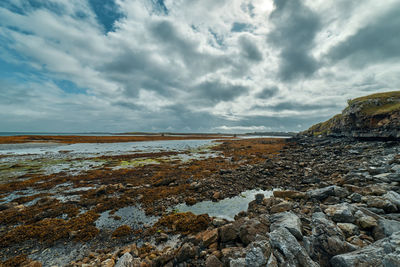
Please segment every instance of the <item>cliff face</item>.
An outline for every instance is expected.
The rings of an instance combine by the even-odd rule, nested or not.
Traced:
[[[302,134],[313,136],[317,135],[344,136],[364,138],[400,138],[400,91],[393,91],[395,92],[380,93],[354,99],[348,101],[348,106],[340,113],[327,121],[314,125]]]

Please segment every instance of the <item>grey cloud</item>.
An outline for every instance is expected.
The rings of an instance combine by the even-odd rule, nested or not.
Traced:
[[[259,62],[263,60],[263,56],[261,52],[258,48],[246,35],[242,35],[239,39],[239,43],[243,52],[244,55],[248,60],[252,61]]]
[[[330,104],[305,104],[296,102],[292,102],[286,101],[288,102],[282,102],[278,104],[269,106],[268,108],[272,109],[274,111],[283,111],[287,110],[292,111],[307,111],[318,110],[326,108],[335,108],[338,106],[334,103]]]
[[[341,60],[348,60],[349,64],[354,68],[362,68],[372,64],[391,60],[397,62],[400,55],[400,5],[398,4],[389,10],[390,11],[369,24],[341,43],[331,49],[328,54],[328,58],[334,63]]]
[[[308,77],[314,73],[318,68],[318,64],[316,60],[310,53],[314,44],[314,39],[321,26],[320,17],[307,7],[299,0],[273,0],[276,8],[271,14],[270,19],[276,28],[268,35],[268,41],[276,47],[281,49],[280,58],[280,64],[279,75],[282,80],[289,81],[302,77]]]
[[[221,101],[229,101],[234,99],[248,92],[250,90],[246,86],[231,84],[224,83],[217,81],[206,81],[196,86],[194,89],[195,90],[200,102],[204,101],[209,102],[215,104]]]
[[[279,88],[276,86],[271,86],[273,87],[268,87],[264,88],[261,92],[257,93],[256,96],[257,98],[266,99],[270,98],[274,96],[279,92]]]

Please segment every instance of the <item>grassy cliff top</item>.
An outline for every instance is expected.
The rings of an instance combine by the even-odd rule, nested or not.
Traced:
[[[362,106],[361,112],[368,116],[380,115],[400,111],[400,91],[393,91],[391,92],[379,93],[366,96],[353,99],[348,101],[349,106],[354,105],[361,104]]]

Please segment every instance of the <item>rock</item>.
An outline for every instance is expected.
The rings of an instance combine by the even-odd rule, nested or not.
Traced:
[[[358,193],[354,193],[350,195],[349,198],[350,198],[352,202],[361,202],[362,198],[362,195]]]
[[[250,248],[246,255],[245,260],[246,266],[252,266],[256,267],[263,266],[267,263],[267,260],[264,255],[261,248],[257,247],[253,247],[251,248]]]
[[[205,266],[208,267],[223,267],[223,265],[221,261],[214,255],[210,255],[207,259],[205,263]]]
[[[339,255],[333,257],[330,262],[332,266],[344,267],[361,266],[400,266],[395,264],[400,263],[400,232],[397,232],[388,237],[380,240],[374,243],[359,250],[350,253]],[[394,263],[394,265],[390,264]]]
[[[327,187],[326,187],[309,191],[307,191],[307,196],[312,199],[323,200],[330,196],[334,196],[335,194],[335,186],[329,186]]]
[[[236,259],[232,259],[229,264],[229,267],[247,267],[246,264],[245,258],[238,258]]]
[[[278,264],[278,262],[276,258],[273,254],[271,254],[266,266],[269,267],[276,267],[280,266]]]
[[[291,210],[293,206],[294,205],[290,202],[286,201],[283,201],[271,207],[270,212],[273,213],[277,213]]]
[[[396,204],[397,209],[400,210],[400,194],[397,193],[393,191],[390,191],[388,192],[382,197],[389,201],[393,203],[395,206]]]
[[[101,267],[113,267],[115,263],[113,259],[108,259],[102,262],[101,263]]]
[[[355,214],[358,219],[357,218],[357,223],[360,227],[362,229],[370,229],[376,226],[377,226],[377,220],[371,216],[366,215],[360,212],[358,212]]]
[[[357,248],[346,242],[342,231],[337,227],[333,221],[329,220],[325,214],[321,212],[315,212],[312,217],[312,235],[309,239],[309,250],[313,258],[318,258],[321,265],[326,265],[331,257],[335,255],[344,253],[352,251]]]
[[[282,198],[297,199],[302,199],[306,197],[306,194],[302,192],[289,190],[284,191],[280,191],[278,190],[273,192],[274,197]]]
[[[337,225],[342,231],[345,235],[346,237],[350,237],[356,235],[358,235],[360,233],[359,229],[356,225],[349,223],[337,223]]]
[[[346,223],[352,223],[356,220],[355,219],[353,215],[355,211],[355,210],[351,205],[344,203],[342,204],[332,205],[325,209],[325,213],[331,217],[333,221],[337,222]]]
[[[235,225],[231,223],[230,223],[219,228],[219,234],[221,241],[222,242],[224,243],[235,240],[237,238],[238,234],[238,227]]]
[[[246,246],[250,243],[256,239],[257,235],[265,235],[268,231],[268,226],[260,222],[259,220],[255,219],[249,219],[251,220],[247,220],[240,226],[239,231],[239,237],[244,245]]]
[[[262,204],[264,197],[265,197],[264,194],[256,194],[255,199],[255,200],[258,205]]]
[[[115,267],[133,267],[133,256],[128,252],[127,252],[121,256],[118,260],[115,265]]]
[[[191,243],[185,243],[179,250],[176,256],[176,258],[178,262],[183,262],[188,260],[189,259],[194,258],[196,254],[195,250],[192,245]]]
[[[185,203],[190,206],[195,204],[197,203],[197,199],[192,197],[188,197],[185,199]]]
[[[284,263],[280,262],[286,266],[319,266],[315,262],[311,260],[305,249],[301,246],[293,235],[285,228],[282,227],[277,229],[270,233],[270,240],[271,246],[279,251],[283,255],[284,259]]]
[[[219,218],[215,218],[212,220],[212,224],[216,227],[219,227],[227,223],[226,222],[224,219]]]
[[[400,231],[400,223],[399,221],[383,219],[379,219],[377,225],[373,230],[373,234],[376,241],[377,240],[387,237],[391,236],[394,233]]]
[[[214,200],[219,200],[221,197],[221,193],[217,191],[216,193],[215,191],[212,197]]]
[[[367,205],[370,207],[381,209],[382,209],[386,212],[390,212],[389,213],[398,211],[397,210],[397,206],[390,201],[382,197],[374,196],[368,196],[368,197],[366,201]]]
[[[245,249],[241,247],[229,247],[221,250],[223,256],[224,262],[227,265],[232,259],[243,258],[245,257],[246,253]]]
[[[215,242],[217,242],[219,236],[218,233],[218,229],[214,229],[210,230],[207,230],[198,234],[196,237],[200,240],[202,241],[204,246],[207,247],[211,244]]]
[[[283,213],[278,213],[270,216],[269,218],[271,223],[271,224],[270,228],[272,232],[280,227],[284,227],[292,233],[298,240],[302,240],[303,239],[302,232],[302,224],[300,218],[292,212],[281,212]]]

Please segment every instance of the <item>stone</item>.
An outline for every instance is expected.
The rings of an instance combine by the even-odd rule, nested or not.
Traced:
[[[315,262],[311,260],[305,249],[301,246],[293,235],[284,227],[281,227],[270,233],[270,243],[272,247],[280,252],[283,256],[285,261],[284,261],[286,266],[307,266],[314,267],[319,266]]]
[[[102,262],[101,263],[101,267],[113,267],[115,263],[113,259],[108,259]]]
[[[346,203],[341,204],[333,205],[332,205],[325,209],[325,213],[332,218],[332,220],[336,222],[347,223],[353,223],[355,220],[354,215],[355,209],[350,205]]]
[[[256,239],[257,235],[265,235],[268,231],[268,226],[260,222],[259,220],[255,219],[249,219],[251,220],[247,220],[240,226],[239,231],[239,237],[243,244],[246,246],[250,243]]]
[[[390,191],[388,192],[382,197],[389,201],[393,203],[395,206],[396,204],[397,209],[400,210],[400,194],[397,194],[399,193],[392,191]]]
[[[205,265],[207,267],[223,267],[223,265],[221,261],[214,255],[210,255],[206,260]]]
[[[400,266],[395,264],[400,263],[400,252],[399,248],[400,244],[400,232],[397,232],[388,237],[380,240],[374,243],[359,250],[354,251],[349,253],[334,256],[330,261],[331,265],[341,267],[364,266]]]
[[[321,265],[326,265],[331,257],[335,255],[349,252],[355,250],[356,248],[345,240],[343,233],[333,221],[329,220],[325,214],[321,212],[317,212],[312,215],[312,220],[311,224],[312,228],[312,236],[309,237],[308,243],[309,251],[313,258],[318,258]]]
[[[279,228],[280,227],[284,227],[292,233],[296,238],[296,239],[301,240],[303,239],[302,232],[302,224],[300,218],[292,212],[281,212],[283,213],[278,213],[270,216],[270,220],[271,224],[270,228],[271,230],[272,231]]]
[[[356,225],[349,223],[337,223],[337,225],[342,231],[345,235],[346,237],[350,237],[356,235],[358,235],[360,233],[359,229]]]
[[[398,211],[397,210],[397,206],[390,201],[382,197],[374,196],[369,196],[367,199],[366,204],[370,207],[381,209],[382,209],[386,212],[390,212],[389,213]]]
[[[219,236],[218,233],[218,229],[216,228],[217,229],[207,230],[200,233],[196,236],[198,239],[202,241],[204,246],[207,247],[211,244],[217,242]]]
[[[115,267],[133,267],[133,256],[128,252],[127,252],[121,256],[118,260],[115,265]]]
[[[276,258],[273,254],[271,254],[266,266],[269,267],[276,267],[280,266],[278,264],[278,262]]]
[[[362,195],[358,193],[354,193],[350,195],[349,198],[350,198],[352,202],[361,202],[362,198]]]
[[[219,234],[221,241],[222,242],[224,243],[235,240],[237,238],[238,234],[238,227],[235,225],[231,223],[229,224],[227,224],[219,228]]]
[[[196,253],[191,243],[185,243],[179,250],[177,254],[176,258],[178,262],[183,262],[187,260],[195,257]]]
[[[371,216],[365,215],[361,215],[363,216],[358,217],[357,222],[361,229],[370,229],[376,226],[377,226],[377,220]]]
[[[400,231],[400,222],[395,220],[381,219],[379,220],[378,221],[377,226],[373,228],[373,233],[375,240],[378,240],[387,237],[391,236],[394,233]]]
[[[245,260],[246,266],[255,266],[253,267],[265,266],[267,262],[267,260],[264,255],[262,249],[259,247],[253,247],[251,248],[250,248],[246,255]]]
[[[290,190],[282,191],[281,191],[278,190],[273,192],[274,197],[282,198],[297,199],[302,199],[306,197],[306,194],[302,192]]]
[[[245,257],[246,253],[244,248],[240,247],[229,247],[221,250],[222,254],[224,259],[229,261],[231,259],[241,258]]]
[[[261,194],[256,194],[255,199],[255,200],[258,205],[262,204],[264,197],[265,197],[264,194],[263,194],[259,193]]]
[[[273,213],[277,213],[291,210],[293,206],[294,205],[290,202],[286,201],[283,201],[271,207],[270,212]]]
[[[307,196],[312,199],[323,200],[328,197],[330,196],[334,196],[335,194],[335,187],[333,186],[328,186],[328,187],[307,191]]]
[[[212,197],[214,200],[217,200],[221,198],[221,193],[217,191],[216,193],[215,191]]]
[[[245,258],[238,258],[236,259],[232,259],[229,263],[229,267],[247,267],[246,264]]]

